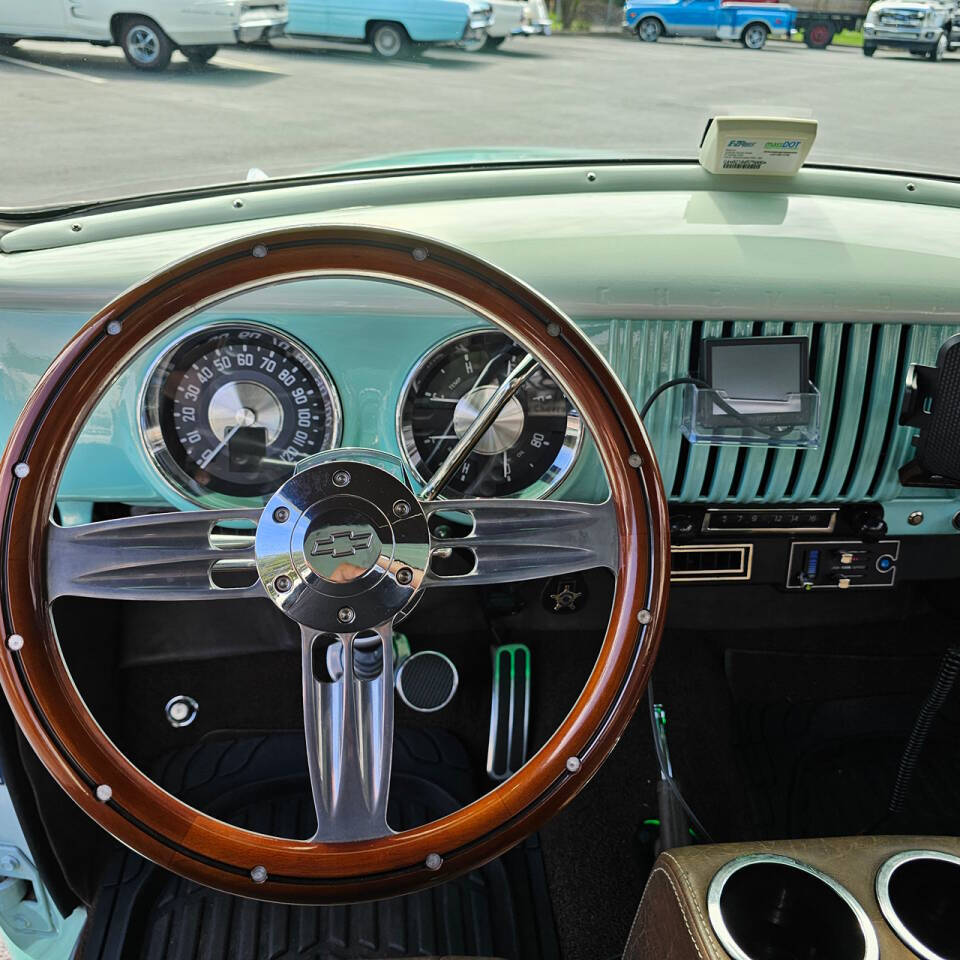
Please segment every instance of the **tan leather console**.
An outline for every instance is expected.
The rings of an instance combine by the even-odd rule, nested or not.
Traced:
[[[649,878],[624,953],[625,960],[729,960],[708,919],[707,892],[714,877],[723,866],[738,857],[755,854],[772,854],[792,858],[808,865],[839,882],[861,904],[876,934],[881,959],[915,957],[885,921],[874,888],[879,867],[892,855],[907,850],[937,850],[960,857],[960,838],[896,836],[840,838],[694,846],[665,851],[658,859]]]

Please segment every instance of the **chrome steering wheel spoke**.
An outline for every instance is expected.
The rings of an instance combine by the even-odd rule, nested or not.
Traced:
[[[386,820],[392,766],[394,686],[393,657],[393,631],[392,620],[362,634],[350,633],[329,634],[301,625],[304,725],[310,781],[318,825],[311,842],[328,842],[372,839],[393,833]]]
[[[425,586],[457,586],[498,583],[559,576],[598,567],[616,571],[619,538],[614,505],[610,499],[600,504],[513,499],[465,499],[421,503],[428,518],[441,514],[467,514],[472,526],[466,536],[442,539],[431,536],[431,565],[424,582]],[[443,575],[443,560],[454,551],[469,551],[476,560],[468,573]]]
[[[230,521],[259,522],[260,508],[174,512],[130,517],[66,527],[50,523],[47,547],[47,585],[49,601],[63,595],[109,599],[178,601],[185,600],[234,599],[266,595],[257,575],[254,551],[254,529],[230,529]],[[248,586],[218,586],[212,578],[215,568],[235,573],[250,571]]]

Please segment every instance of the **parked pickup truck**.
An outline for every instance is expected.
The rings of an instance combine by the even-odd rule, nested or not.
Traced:
[[[385,59],[400,57],[432,44],[484,41],[487,30],[493,22],[493,10],[489,0],[290,0],[287,34],[296,37],[329,39],[370,44],[376,54]]]
[[[863,54],[872,57],[878,47],[898,48],[916,56],[939,61],[947,51],[960,48],[960,8],[954,0],[947,2],[896,2],[892,0],[881,0],[870,7],[863,28]]]
[[[740,40],[746,48],[757,50],[762,49],[769,35],[789,37],[795,25],[797,11],[794,7],[780,3],[723,3],[719,0],[627,0],[624,10],[624,28],[634,31],[641,41],[655,42],[662,36],[690,36],[724,40]]]
[[[287,0],[198,0],[188,3],[181,0],[92,0],[0,0],[0,46],[28,38],[84,41],[103,46],[120,45],[130,65],[143,70],[164,70],[177,48],[192,62],[201,64],[213,57],[220,45],[254,43],[283,33],[287,17]]]

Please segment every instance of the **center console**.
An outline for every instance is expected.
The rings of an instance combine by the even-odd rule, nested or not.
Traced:
[[[772,958],[803,958],[807,960],[873,960],[893,958],[935,960],[960,957],[960,839],[941,837],[875,837],[864,837],[692,846],[662,852],[651,873],[624,953],[625,960],[726,960],[768,960]]]

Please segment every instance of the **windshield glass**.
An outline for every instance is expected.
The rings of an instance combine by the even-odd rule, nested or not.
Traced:
[[[960,30],[950,33],[952,5],[881,0],[797,0],[796,5],[685,0],[416,0],[355,0],[347,10],[329,0],[259,2],[146,0],[135,17],[107,0],[78,4],[60,0],[0,0],[0,157],[0,209],[89,201],[228,182],[326,172],[358,166],[395,166],[523,159],[694,158],[709,117],[725,114],[807,117],[819,121],[819,134],[808,161],[958,175],[960,132],[949,121],[951,60],[960,59]]]

